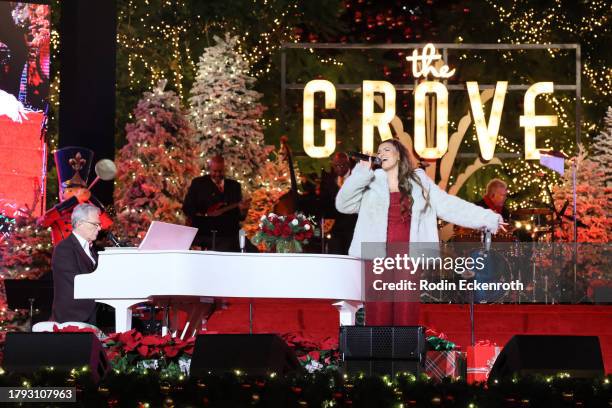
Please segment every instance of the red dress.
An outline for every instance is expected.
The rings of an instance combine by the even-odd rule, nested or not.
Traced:
[[[405,301],[391,302],[377,301],[379,302],[366,302],[365,309],[366,325],[383,326],[393,326],[418,325],[419,317],[419,302],[409,302]],[[388,214],[387,237],[387,244],[394,243],[408,243],[410,240],[410,232],[411,214],[405,216],[401,214],[401,192],[390,192],[390,202]],[[395,255],[392,253],[387,253],[388,258]]]

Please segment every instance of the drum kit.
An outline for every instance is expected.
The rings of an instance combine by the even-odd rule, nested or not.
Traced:
[[[554,212],[550,209],[544,207],[521,208],[510,214],[510,224],[505,231],[500,231],[490,237],[493,244],[490,248],[484,248],[485,235],[483,231],[455,226],[453,236],[449,242],[454,246],[453,250],[457,253],[461,252],[475,258],[484,254],[486,259],[484,267],[480,270],[476,269],[470,278],[484,283],[520,281],[525,283],[522,278],[532,278],[525,286],[525,290],[520,293],[502,290],[496,291],[481,291],[475,290],[472,294],[474,303],[520,303],[524,301],[549,301],[549,288],[547,284],[542,290],[537,275],[535,261],[536,257],[532,255],[537,242],[550,242],[553,238],[554,229],[559,223],[553,219]],[[545,290],[545,294],[540,293],[536,294],[536,287],[538,291]]]
[[[500,231],[491,237],[493,242],[544,242],[551,239],[554,231],[554,227],[559,224],[559,221],[551,219],[553,212],[550,208],[522,208],[511,213],[510,218],[510,226],[506,228],[506,231]],[[451,239],[454,242],[481,242],[483,233],[479,230],[455,226],[453,236]]]

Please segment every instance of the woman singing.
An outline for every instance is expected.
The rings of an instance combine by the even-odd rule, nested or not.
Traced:
[[[369,259],[369,254],[362,254],[362,243],[386,243],[388,249],[392,243],[439,243],[437,217],[451,223],[469,228],[480,229],[485,228],[493,233],[505,225],[501,216],[490,210],[482,208],[444,192],[428,177],[422,169],[415,169],[406,148],[397,140],[392,139],[382,142],[379,146],[377,156],[382,162],[381,169],[372,170],[371,162],[363,161],[357,164],[351,174],[345,181],[336,197],[336,207],[340,213],[359,213],[348,255]],[[419,301],[414,302],[366,302],[366,325],[418,325],[419,313]]]

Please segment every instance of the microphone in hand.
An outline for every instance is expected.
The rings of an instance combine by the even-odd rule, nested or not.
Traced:
[[[347,152],[348,156],[356,160],[371,161],[373,166],[380,166],[382,165],[382,161],[380,158],[372,156],[357,152]]]

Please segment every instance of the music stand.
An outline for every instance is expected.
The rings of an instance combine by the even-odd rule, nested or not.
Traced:
[[[10,279],[4,280],[8,309],[29,309],[29,314],[30,322],[33,322],[34,307],[42,311],[51,311],[53,299],[53,282],[49,280]]]

